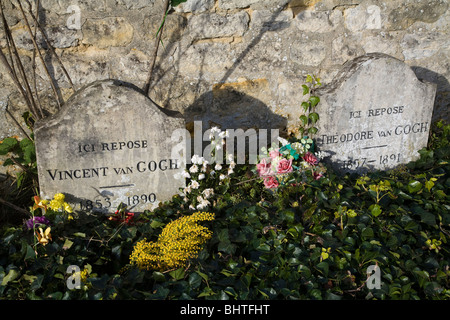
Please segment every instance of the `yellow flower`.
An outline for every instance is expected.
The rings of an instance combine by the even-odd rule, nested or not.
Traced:
[[[54,199],[50,201],[49,206],[52,210],[57,211],[63,207],[61,206],[64,204],[59,201]]]
[[[130,257],[130,262],[137,265],[141,269],[165,271],[171,269],[183,266],[188,260],[197,256],[203,244],[212,237],[212,232],[205,227],[198,224],[201,221],[211,221],[215,218],[213,213],[197,212],[189,216],[185,216],[171,222],[165,227],[159,236],[157,242],[148,242],[144,239],[136,244]]]
[[[72,213],[73,211],[72,207],[66,202],[64,202],[63,205],[65,211],[69,213]]]
[[[55,211],[59,211],[61,209],[69,213],[72,213],[73,211],[72,207],[66,202],[64,201],[65,199],[65,195],[61,193],[57,193],[54,197],[50,202],[48,206],[53,210]]]
[[[61,193],[57,193],[56,195],[55,193],[54,200],[55,200],[60,202],[63,203],[65,199],[65,195]]]

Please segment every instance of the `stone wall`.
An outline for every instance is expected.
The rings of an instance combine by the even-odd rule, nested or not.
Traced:
[[[382,52],[404,61],[412,67],[418,77],[438,84],[434,118],[448,118],[450,66],[449,5],[447,0],[207,0],[189,0],[171,11],[167,18],[149,95],[157,104],[184,114],[188,123],[208,112],[219,116],[204,119],[210,125],[222,121],[222,125],[233,122],[237,126],[249,124],[249,119],[257,121],[259,125],[284,123],[290,129],[295,127],[303,97],[301,87],[307,74],[316,74],[327,85],[345,62],[366,53]],[[147,77],[156,34],[162,15],[162,0],[41,0],[39,19],[77,88],[101,79],[114,78],[143,87]],[[26,107],[4,68],[0,65],[0,138],[20,133],[5,112],[6,105],[18,119]],[[28,36],[21,14],[14,5],[17,0],[3,1],[8,21],[27,69],[31,73],[32,43]],[[60,96],[66,101],[73,91],[53,56],[46,51],[44,55],[51,67],[50,72],[57,82]],[[38,62],[38,87],[42,103],[50,113],[56,111],[56,103],[42,67]],[[5,37],[1,29],[0,44],[5,53]],[[41,35],[37,42],[44,43]]]

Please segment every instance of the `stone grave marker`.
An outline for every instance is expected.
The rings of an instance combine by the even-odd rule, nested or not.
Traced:
[[[35,136],[38,170],[41,198],[50,200],[57,193],[65,193],[67,202],[76,210],[98,211],[105,213],[114,213],[120,203],[125,203],[132,212],[141,212],[154,209],[161,201],[169,200],[186,184],[184,180],[174,178],[175,174],[182,171],[186,162],[181,156],[174,156],[172,151],[173,143],[171,137],[174,130],[185,128],[184,119],[168,111],[161,109],[137,89],[131,85],[115,80],[104,80],[95,82],[78,91],[69,99],[58,113],[37,123],[35,127]]]
[[[436,85],[420,81],[409,66],[401,61],[387,55],[379,53],[371,53],[347,62],[335,79],[330,85],[317,90],[317,94],[321,100],[317,108],[320,116],[317,126],[319,130],[315,137],[318,149],[325,154],[325,161],[329,161],[338,172],[355,172],[362,173],[371,170],[384,170],[391,169],[419,158],[419,150],[427,145],[436,90]]]

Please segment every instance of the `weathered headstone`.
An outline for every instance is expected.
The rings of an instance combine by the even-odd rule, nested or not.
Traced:
[[[71,97],[57,114],[36,124],[35,135],[39,180],[41,197],[50,199],[57,193],[65,193],[67,202],[77,210],[97,211],[107,213],[114,212],[120,203],[124,203],[134,212],[141,212],[154,209],[159,202],[171,199],[184,185],[184,180],[176,180],[173,175],[184,169],[185,160],[172,154],[173,142],[171,138],[173,130],[185,128],[184,120],[180,117],[160,108],[133,86],[116,80],[96,81],[80,90]]]
[[[316,137],[318,149],[326,155],[326,160],[330,162],[338,172],[356,172],[361,173],[370,170],[386,170],[418,159],[419,155],[418,151],[427,145],[436,90],[436,85],[419,81],[411,68],[404,63],[390,56],[379,53],[372,53],[357,58],[346,63],[334,81],[329,85],[316,91],[321,100],[319,107],[320,120],[317,122],[319,130]]]

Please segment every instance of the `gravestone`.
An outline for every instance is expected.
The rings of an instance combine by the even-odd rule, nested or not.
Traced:
[[[427,145],[436,90],[436,85],[420,81],[408,65],[390,56],[379,53],[372,53],[357,58],[344,64],[343,68],[332,83],[328,86],[318,89],[316,93],[321,99],[318,109],[320,116],[316,138],[317,147],[325,156],[325,161],[329,161],[338,172],[355,172],[362,173],[371,170],[388,170],[418,159],[419,155],[418,151]]]
[[[174,156],[172,151],[173,143],[171,139],[173,130],[185,128],[184,120],[179,115],[160,108],[136,88],[129,84],[114,80],[104,80],[92,83],[75,93],[64,105],[58,113],[37,123],[35,127],[35,138],[40,191],[41,199],[51,199],[57,193],[65,193],[67,202],[76,210],[95,211],[106,213],[114,213],[120,203],[125,203],[132,212],[141,212],[154,209],[161,201],[169,200],[186,184],[184,180],[175,179],[174,175],[184,170],[185,160],[180,156]]]

